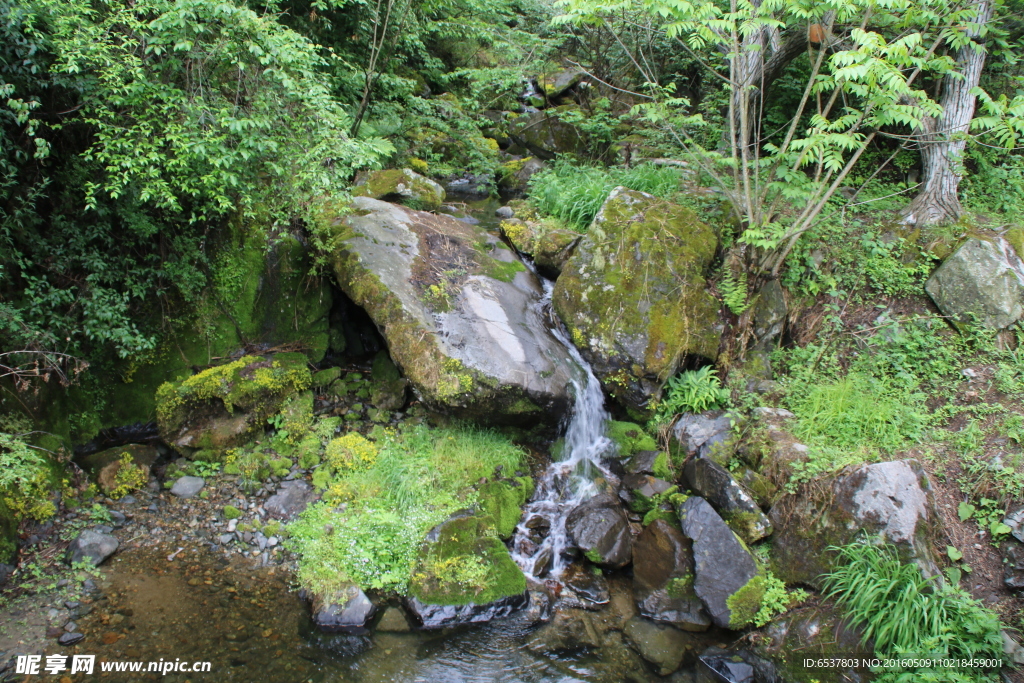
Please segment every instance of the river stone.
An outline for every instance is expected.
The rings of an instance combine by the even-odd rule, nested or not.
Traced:
[[[1024,265],[1011,246],[1002,237],[990,238],[973,237],[968,239],[936,269],[925,285],[926,290],[943,314],[965,323],[970,322],[973,315],[984,326],[996,329],[1004,329],[1024,316]]]
[[[648,194],[617,187],[611,192],[565,266],[555,285],[552,303],[584,358],[589,361],[606,391],[625,408],[645,418],[646,404],[687,358],[716,359],[721,333],[718,300],[707,291],[704,277],[719,244],[713,231],[688,208],[662,201]]]
[[[603,573],[595,573],[592,568],[580,562],[575,562],[567,569],[560,578],[563,588],[563,599],[567,588],[577,598],[584,609],[598,609],[603,605],[609,604],[610,594],[608,582]]]
[[[704,631],[711,623],[694,589],[694,565],[691,542],[678,530],[662,519],[657,519],[647,526],[637,539],[633,551],[633,581],[635,601],[640,614],[652,620],[671,623],[686,631]]]
[[[527,607],[529,602],[529,593],[525,592],[505,597],[483,604],[468,603],[460,605],[444,605],[424,603],[415,597],[407,598],[406,604],[411,614],[419,621],[423,628],[432,629],[472,623],[482,623],[505,617]]]
[[[708,458],[698,456],[689,458],[684,465],[683,472],[689,487],[708,501],[728,524],[746,543],[751,544],[770,535],[772,531],[772,525],[755,501],[731,475],[727,470]]]
[[[327,632],[342,632],[360,636],[368,632],[367,624],[377,609],[362,590],[356,584],[347,584],[325,595],[314,595],[312,602],[313,621],[320,630]]]
[[[118,539],[111,535],[102,533],[92,530],[83,530],[70,544],[67,551],[66,558],[69,564],[73,564],[84,561],[88,561],[94,566],[98,566],[117,550],[119,543]]]
[[[142,482],[148,481],[151,467],[158,457],[158,453],[155,447],[141,444],[130,444],[128,445],[103,450],[87,456],[83,460],[83,468],[94,477],[99,487],[103,492],[108,494],[118,488],[117,475],[121,467],[122,458],[126,454],[133,465],[143,470]]]
[[[205,484],[204,478],[192,476],[181,476],[174,484],[171,489],[171,494],[180,498],[190,498],[195,496],[201,491]]]
[[[410,208],[428,211],[435,211],[440,208],[445,198],[444,188],[438,183],[408,169],[393,169],[391,170],[373,171],[358,181],[353,191],[354,196],[362,196],[404,204]]]
[[[353,201],[354,214],[328,220],[335,230],[333,270],[340,288],[369,314],[387,339],[391,357],[428,407],[464,418],[493,423],[534,424],[538,421],[556,423],[571,403],[568,388],[579,371],[564,346],[550,332],[541,309],[543,291],[537,278],[498,240],[484,230],[445,216],[420,212],[360,196]]]
[[[764,590],[764,580],[751,553],[705,499],[692,495],[681,504],[678,511],[684,535],[693,542],[695,573],[694,589],[715,625],[725,628],[739,629],[749,623],[760,608]]]
[[[686,659],[693,659],[697,651],[699,641],[692,635],[678,630],[668,625],[656,624],[641,617],[634,617],[625,625],[624,632],[626,636],[641,654],[644,659],[658,667],[658,674],[665,677],[678,669]]]
[[[535,652],[542,653],[575,651],[586,648],[600,648],[604,642],[600,632],[594,623],[595,619],[583,609],[563,609],[556,610],[550,622],[538,629],[526,643],[526,647]]]
[[[559,276],[564,265],[581,239],[581,235],[573,231],[551,226],[549,222],[531,220],[527,221],[513,218],[501,221],[500,230],[516,250],[532,259],[542,274],[555,278]]]
[[[303,480],[296,479],[291,481],[286,481],[281,484],[276,493],[265,502],[263,507],[269,516],[286,521],[290,521],[300,514],[316,497],[315,492],[310,484]]]
[[[573,509],[566,518],[565,527],[571,541],[592,563],[609,568],[620,568],[628,564],[632,557],[632,537],[628,521],[619,502],[610,496],[603,494],[591,499]]]
[[[670,432],[670,451],[678,457],[687,457],[703,453],[715,456],[714,460],[719,460],[719,455],[724,449],[712,447],[714,445],[728,442],[732,434],[735,416],[722,410],[711,410],[699,414],[685,413],[674,424]]]
[[[86,637],[81,633],[76,632],[74,633],[63,633],[57,640],[58,644],[62,646],[69,646],[81,642]]]
[[[826,549],[830,546],[842,546],[867,535],[873,542],[894,544],[904,562],[915,562],[926,576],[938,575],[938,568],[932,553],[932,547],[939,547],[937,528],[940,518],[935,507],[933,490],[928,476],[915,459],[863,465],[850,473],[835,478],[826,496],[790,495],[778,500],[769,515],[775,529],[771,558],[773,573],[787,583],[802,583],[820,588],[820,576],[831,570],[833,557]]]
[[[568,113],[581,113],[580,107],[573,105],[565,105],[528,113],[509,119],[509,136],[517,144],[538,158],[547,161],[553,160],[557,154],[582,152],[587,145],[586,135],[573,124],[565,121],[559,116]]]
[[[536,173],[547,168],[547,164],[536,158],[531,156],[524,159],[513,159],[504,163],[498,179],[498,186],[502,191],[514,193],[522,193],[527,192],[530,180]],[[497,216],[501,218],[511,218],[512,214],[508,216]]]

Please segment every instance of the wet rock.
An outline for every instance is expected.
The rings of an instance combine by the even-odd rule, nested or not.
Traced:
[[[733,478],[727,470],[708,458],[698,456],[689,458],[684,465],[684,475],[690,488],[708,501],[729,525],[746,543],[751,544],[772,534],[772,526],[767,517],[752,498]]]
[[[564,587],[571,591],[583,604],[584,608],[596,608],[609,602],[610,596],[607,579],[600,573],[596,572],[580,563],[573,563],[562,576]]]
[[[704,448],[705,452],[711,452],[711,444],[723,443],[727,441],[732,432],[732,426],[735,418],[725,411],[715,410],[697,414],[685,414],[677,420],[670,433],[670,449],[678,458],[696,455]]]
[[[410,208],[427,211],[435,211],[440,208],[445,198],[444,188],[436,182],[418,174],[409,169],[393,169],[371,172],[357,182],[352,195],[404,204]]]
[[[779,680],[775,668],[770,661],[761,658],[749,651],[743,650],[722,651],[718,648],[709,648],[697,660],[695,683],[767,683]]]
[[[424,628],[438,628],[473,623],[482,623],[508,616],[528,606],[529,596],[525,591],[521,594],[512,595],[483,604],[468,603],[461,605],[449,605],[427,604],[414,597],[407,598],[406,604],[410,612]]]
[[[197,495],[201,491],[205,484],[204,478],[189,476],[183,476],[176,481],[171,489],[171,494],[181,498],[191,498]]]
[[[764,581],[751,554],[736,535],[705,499],[692,495],[678,508],[683,534],[693,542],[695,576],[694,589],[712,620],[718,627],[737,629],[749,623],[760,608],[764,590]]]
[[[707,629],[711,622],[694,590],[694,565],[691,541],[665,520],[658,519],[649,524],[637,538],[634,547],[633,585],[636,605],[641,615],[655,621],[668,622],[688,631],[702,631]]]
[[[1006,541],[1001,546],[1004,565],[1004,584],[1010,589],[1014,591],[1024,591],[1024,545],[1016,541]]]
[[[83,530],[71,543],[68,548],[66,557],[69,564],[87,561],[97,567],[119,548],[119,541],[111,535],[99,533],[93,530]]]
[[[566,530],[572,543],[594,564],[610,568],[620,568],[629,563],[632,557],[632,540],[629,524],[618,501],[607,495],[600,495],[574,508],[566,518]]]
[[[355,214],[331,219],[340,231],[333,259],[333,270],[340,288],[368,313],[387,338],[390,355],[425,403],[436,410],[493,423],[556,422],[568,407],[570,379],[578,370],[564,347],[552,335],[538,306],[543,294],[540,284],[511,251],[484,230],[445,216],[422,213],[364,197],[354,199]]]
[[[634,617],[625,625],[624,634],[640,653],[643,658],[657,667],[659,675],[666,676],[678,669],[687,659],[692,660],[698,650],[698,641],[691,635],[667,625],[657,624],[640,617]]]
[[[125,460],[131,465],[141,470],[140,480],[144,483],[149,479],[150,469],[158,457],[158,453],[155,447],[141,444],[131,444],[124,446],[104,450],[87,456],[83,461],[83,468],[93,476],[101,490],[107,494],[114,492],[119,486],[117,476],[122,467]]]
[[[376,627],[377,631],[385,632],[400,633],[407,632],[411,630],[407,620],[403,611],[396,607],[388,607],[384,612]]]
[[[269,516],[280,520],[291,521],[301,513],[312,502],[316,499],[316,494],[311,485],[300,479],[283,482],[274,495],[267,499],[263,506],[264,509]]]
[[[944,314],[966,324],[973,318],[983,325],[995,329],[1004,329],[1024,316],[1024,265],[1009,244],[1001,237],[990,238],[970,237],[938,267],[925,284],[925,290]]]
[[[77,633],[66,633],[60,636],[57,640],[58,644],[62,646],[69,646],[81,642],[85,638],[84,634],[75,632]]]
[[[798,608],[776,618],[762,631],[763,637],[756,639],[755,654],[773,664],[780,680],[808,683],[816,679],[821,683],[840,683],[870,680],[870,674],[865,668],[841,667],[810,669],[803,666],[802,659],[865,658],[873,656],[873,650],[862,642],[863,632],[845,619],[842,613],[828,602],[811,607]],[[793,653],[800,653],[798,658]]]
[[[936,531],[939,518],[930,481],[920,464],[913,459],[865,465],[832,481],[830,494],[821,500],[808,496],[786,496],[775,504],[769,515],[775,529],[771,558],[772,572],[787,583],[805,583],[816,587],[820,586],[820,576],[832,568],[832,557],[826,547],[845,545],[864,535],[879,541],[895,545],[904,561],[916,563],[928,577],[939,573],[931,548],[940,547]]]
[[[667,469],[670,465],[667,455],[655,450],[646,450],[635,453],[625,464],[625,468],[626,472],[633,474],[659,476],[665,477],[663,469]]]
[[[755,296],[752,314],[752,330],[755,341],[755,346],[761,349],[771,349],[777,339],[781,336],[788,312],[785,290],[777,280],[770,280],[761,287]]]
[[[312,602],[313,621],[320,630],[328,632],[341,632],[357,635],[366,634],[368,623],[376,611],[376,607],[356,584],[348,584],[326,595],[314,595]]]
[[[602,638],[592,616],[584,610],[576,609],[558,609],[549,623],[538,629],[525,645],[531,650],[543,653],[577,651],[581,649],[602,647]]]
[[[691,210],[619,186],[612,191],[565,266],[553,292],[553,306],[606,390],[621,405],[642,418],[650,398],[660,391],[663,378],[674,373],[683,357],[716,358],[721,334],[718,301],[706,289],[704,275],[717,249],[717,236]]]

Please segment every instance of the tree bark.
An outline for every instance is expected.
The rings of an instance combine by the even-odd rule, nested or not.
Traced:
[[[966,134],[975,111],[976,97],[970,92],[978,85],[985,58],[985,52],[981,44],[975,41],[984,25],[992,16],[992,0],[978,0],[976,7],[977,14],[965,31],[972,40],[958,50],[956,57],[957,69],[962,79],[948,75],[943,78],[941,104],[943,111],[941,118],[926,117],[923,123],[923,131],[919,139],[923,173],[923,189],[903,212],[904,222],[924,227],[958,219],[963,212],[958,196],[958,188],[962,175],[960,164],[966,145]]]

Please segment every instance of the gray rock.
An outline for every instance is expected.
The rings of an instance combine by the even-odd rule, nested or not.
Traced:
[[[778,280],[770,280],[765,283],[757,294],[753,305],[752,320],[752,330],[758,347],[764,349],[770,349],[781,334],[787,317],[788,309],[784,290]]]
[[[70,621],[65,624],[63,628],[65,632],[70,633],[77,631],[78,627],[77,623],[73,621]]]
[[[529,602],[529,592],[504,597],[489,603],[479,605],[472,603],[461,605],[447,605],[427,604],[414,597],[407,598],[406,603],[410,613],[425,628],[438,628],[473,623],[482,623],[508,616],[519,610],[526,608]]]
[[[414,208],[432,211],[439,209],[445,198],[444,188],[438,183],[409,169],[392,169],[371,172],[357,181],[353,194],[357,196],[363,196],[406,204]]]
[[[1010,527],[1012,536],[1019,541],[1024,542],[1024,506],[1020,507],[1012,508],[1009,514],[1003,519],[1003,523]]]
[[[535,652],[543,653],[558,652],[569,652],[602,647],[603,641],[600,632],[594,622],[594,617],[581,609],[558,609],[549,622],[536,631],[526,643],[526,647]]]
[[[204,486],[205,482],[203,478],[191,476],[183,476],[176,481],[171,489],[171,494],[181,498],[191,498],[198,494]]]
[[[631,474],[646,475],[655,475],[654,466],[655,462],[660,454],[660,451],[639,451],[633,455],[625,465],[625,471]]]
[[[119,511],[115,510],[108,510],[108,512],[115,527],[115,528],[119,528],[125,525],[127,521],[125,514]]]
[[[227,545],[233,541],[235,537],[233,533],[226,533],[218,536],[218,540],[221,545]]]
[[[962,322],[969,322],[972,315],[984,326],[1000,330],[1019,320],[1024,313],[1024,265],[1007,242],[1001,236],[993,239],[972,237],[967,240],[939,266],[925,284],[926,291],[944,314]]]
[[[697,414],[685,414],[677,420],[670,434],[670,447],[673,451],[688,456],[697,454],[701,447],[710,442],[717,443],[724,441],[731,434],[733,418],[726,411],[716,410]]]
[[[611,568],[620,568],[629,563],[632,557],[632,540],[629,524],[618,501],[607,495],[599,495],[573,509],[566,518],[566,530],[572,542],[592,563]]]
[[[570,90],[575,87],[582,81],[585,76],[584,72],[578,69],[566,69],[553,73],[543,75],[537,78],[536,83],[538,89],[546,95],[549,100],[563,96]]]
[[[1001,548],[1004,565],[1004,584],[1010,589],[1014,591],[1020,591],[1024,590],[1024,545],[1015,541],[1007,541],[1002,544]]]
[[[708,501],[729,525],[746,543],[751,544],[772,534],[772,527],[770,521],[750,495],[736,482],[727,470],[708,458],[698,457],[689,458],[684,466],[684,476],[690,488]]]
[[[772,572],[787,583],[805,583],[816,587],[820,586],[820,577],[832,568],[832,555],[827,552],[827,546],[847,544],[864,535],[881,542],[895,545],[903,561],[916,563],[927,577],[939,574],[931,549],[940,546],[937,530],[939,519],[929,478],[916,460],[903,460],[865,465],[833,480],[826,507],[810,497],[789,495],[776,502],[769,515],[775,529],[771,558]]]
[[[1024,664],[1024,648],[1006,630],[1002,630],[1001,635],[1003,643],[1003,652],[1014,664],[1019,665]]]
[[[88,561],[95,566],[99,565],[117,550],[119,543],[118,539],[108,534],[102,534],[92,530],[84,530],[70,544],[67,551],[67,560],[69,564],[73,564],[84,561]]]
[[[313,621],[320,630],[331,632],[341,632],[357,635],[368,633],[368,623],[377,609],[361,589],[356,584],[348,584],[343,587],[326,595],[315,595],[312,602]]]
[[[352,202],[356,212],[344,218],[349,238],[335,241],[334,274],[340,288],[364,309],[386,336],[391,357],[424,402],[434,409],[478,420],[503,423],[557,422],[571,403],[568,391],[573,376],[580,372],[563,345],[551,334],[539,306],[544,293],[539,282],[496,237],[476,226],[469,226],[450,217],[415,211],[361,196]]]
[[[757,594],[757,581],[751,582],[759,575],[757,565],[753,557],[737,536],[703,497],[691,496],[678,508],[683,534],[693,542],[695,573],[694,589],[712,620],[718,627],[738,629],[750,622],[760,605],[760,598],[763,593]],[[742,601],[743,611],[734,612],[729,605],[729,599],[741,591],[745,592]]]
[[[627,622],[624,629],[625,635],[640,653],[642,657],[657,667],[659,675],[666,676],[678,669],[688,657],[691,661],[697,653],[699,641],[692,635],[678,630],[668,625],[656,624],[640,617],[634,617]]]
[[[506,219],[514,217],[515,213],[511,207],[507,206],[502,206],[495,210],[495,217],[502,219]]]
[[[510,120],[509,129],[510,138],[517,144],[539,159],[550,161],[559,153],[572,153],[581,151],[586,146],[586,135],[573,124],[562,120],[558,115],[564,112],[580,111],[578,107],[568,106],[529,113]]]
[[[874,656],[871,643],[865,643],[862,630],[849,622],[841,611],[828,601],[807,607],[797,608],[775,618],[765,628],[755,643],[755,654],[775,664],[779,670],[792,670],[795,653],[799,653],[799,658],[823,659],[846,659],[853,662]],[[822,683],[849,683],[872,680],[867,668],[835,666],[829,669],[806,670],[808,680],[815,677]]]
[[[686,631],[704,631],[710,626],[710,620],[694,590],[694,566],[691,541],[664,520],[658,519],[647,526],[637,538],[633,549],[633,582],[636,605],[640,614],[652,620],[671,623]]]
[[[82,641],[86,637],[81,633],[63,633],[56,641],[62,646],[70,646]]]

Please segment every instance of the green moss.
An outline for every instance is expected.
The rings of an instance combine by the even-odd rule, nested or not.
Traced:
[[[1024,228],[1016,227],[1006,231],[1003,236],[1006,241],[1012,246],[1018,257],[1024,259]]]
[[[606,428],[608,437],[613,441],[617,448],[620,457],[628,457],[640,451],[657,450],[657,442],[638,425],[631,422],[609,421]]]
[[[14,516],[10,511],[4,501],[0,497],[0,563],[7,564],[14,564],[17,553],[17,522]]]
[[[371,376],[374,381],[379,383],[395,381],[401,379],[401,373],[390,357],[387,352],[382,350],[375,355],[372,363]]]
[[[683,576],[670,579],[666,586],[666,591],[669,597],[678,599],[691,596],[694,592],[694,574],[688,573]]]
[[[502,480],[490,482],[482,486],[478,491],[478,497],[482,513],[493,520],[493,524],[500,538],[507,539],[512,535],[522,515],[522,507],[533,490],[532,479],[525,477],[511,482]],[[522,483],[523,478],[528,482],[528,486]]]
[[[753,577],[742,587],[727,599],[727,606],[730,611],[730,629],[739,629],[749,624],[760,609],[766,590],[766,582],[764,577],[759,574]]]
[[[482,271],[484,275],[503,282],[512,282],[517,274],[527,270],[524,264],[517,259],[509,261],[502,261],[494,258],[484,259]]]
[[[314,373],[312,376],[311,386],[318,387],[327,387],[340,378],[342,371],[340,367],[331,367]]]
[[[663,452],[659,452],[655,459],[652,469],[655,476],[664,480],[669,481],[675,476],[671,466],[670,460],[667,453]]]
[[[600,553],[594,548],[592,548],[584,553],[586,558],[591,562],[595,564],[599,564],[603,562],[603,559]]]
[[[242,513],[237,507],[230,505],[225,505],[222,512],[224,519],[228,520],[237,519],[241,517]]]

